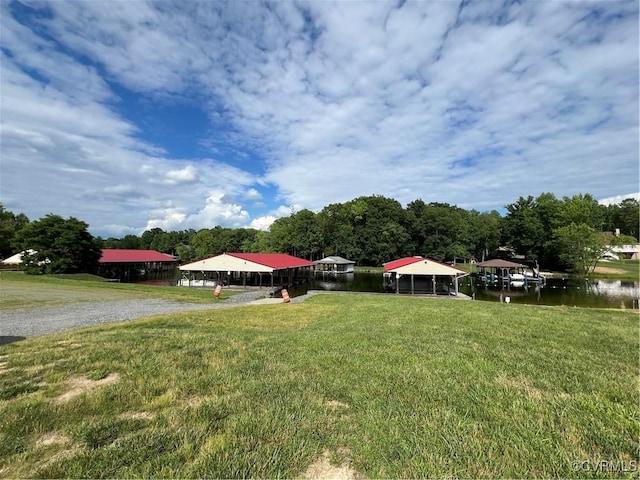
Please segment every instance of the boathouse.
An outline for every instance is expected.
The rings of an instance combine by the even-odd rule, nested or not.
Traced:
[[[182,276],[179,285],[184,286],[191,286],[212,287],[220,283],[228,285],[235,284],[245,286],[259,286],[290,285],[303,273],[307,277],[314,266],[313,262],[286,254],[276,253],[224,253],[179,266]]]
[[[177,261],[174,256],[153,250],[121,249],[102,249],[102,255],[99,261],[98,274],[103,277],[124,282],[135,282],[144,281],[167,280],[173,277]]]
[[[355,261],[348,260],[342,257],[338,256],[329,256],[315,262],[318,270],[325,272],[332,273],[353,273],[354,271]]]
[[[514,273],[517,273],[523,275],[528,266],[526,265],[502,259],[492,259],[482,262],[476,263],[476,267],[478,268],[478,275],[485,281],[490,283],[500,281],[509,281]]]
[[[387,291],[399,293],[442,295],[459,295],[459,279],[468,275],[467,271],[420,256],[400,258],[383,264],[384,270],[384,281]]]

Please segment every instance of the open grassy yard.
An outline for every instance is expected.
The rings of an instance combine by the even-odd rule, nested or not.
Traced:
[[[68,303],[73,296],[73,302],[93,302],[103,300],[110,300],[144,298],[158,298],[180,302],[201,303],[210,303],[215,302],[211,289],[185,288],[179,288],[171,286],[154,286],[139,284],[107,282],[103,278],[91,275],[26,275],[21,272],[0,272],[0,309],[49,307]],[[220,300],[240,292],[238,290],[223,289]]]
[[[593,275],[594,276],[600,278],[623,279],[633,280],[637,281],[640,280],[640,261],[636,260],[610,260],[608,261],[599,261]]]
[[[507,478],[637,478],[639,428],[638,313],[561,307],[553,308],[376,295],[317,295],[303,303],[251,306],[165,316],[29,339],[0,347],[0,477],[76,478],[141,477],[289,478],[327,474],[374,478],[460,477]]]

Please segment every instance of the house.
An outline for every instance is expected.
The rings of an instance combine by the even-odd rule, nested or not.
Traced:
[[[324,272],[337,273],[335,274],[344,273],[353,273],[354,271],[355,261],[348,260],[342,257],[338,256],[329,256],[315,262],[318,269]]]
[[[640,260],[640,244],[616,246],[612,246],[607,253],[611,254],[613,257],[617,257],[622,259],[633,260]]]
[[[309,274],[314,263],[310,261],[286,254],[276,253],[225,253],[178,266],[183,275],[178,285],[187,286],[214,286],[219,283],[260,286],[274,286],[274,284],[291,285],[301,273]]]
[[[398,293],[402,291],[413,294],[418,293],[436,295],[440,294],[451,295],[459,295],[459,279],[469,275],[467,271],[427,258],[419,256],[400,258],[383,264],[384,270],[384,280],[387,290]]]

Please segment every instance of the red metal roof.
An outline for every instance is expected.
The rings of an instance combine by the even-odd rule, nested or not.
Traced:
[[[231,253],[227,252],[226,254],[238,258],[249,261],[272,268],[276,270],[290,268],[314,266],[314,262],[310,261],[286,254],[276,253]]]
[[[383,264],[384,270],[385,272],[409,265],[426,259],[420,256],[414,256],[412,257],[407,257],[391,261]]]
[[[102,256],[99,262],[102,263],[135,263],[158,262],[174,262],[177,260],[173,256],[152,250],[120,249],[102,249]]]

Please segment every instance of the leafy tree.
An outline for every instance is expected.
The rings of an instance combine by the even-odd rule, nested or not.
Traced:
[[[31,274],[46,273],[50,274],[71,273],[93,273],[97,271],[98,263],[101,256],[101,251],[92,235],[88,232],[86,223],[72,217],[66,220],[57,215],[49,214],[41,219],[27,224],[15,234],[15,246],[22,251],[28,251],[32,249],[36,253],[23,255],[23,266],[26,272]]]
[[[620,229],[621,234],[628,235],[635,238],[636,240],[640,240],[639,232],[640,212],[640,202],[633,198],[624,199],[619,205],[619,208],[615,217],[616,225],[613,230],[616,228]]]
[[[469,214],[469,223],[471,235],[471,253],[478,259],[484,261],[488,256],[490,252],[498,248],[500,243],[502,218],[497,211],[485,212],[481,213],[472,210]]]
[[[398,201],[381,196],[374,195],[354,199],[346,204],[346,212],[350,217],[355,246],[351,259],[362,265],[379,265],[405,254],[410,243],[410,237],[404,226],[406,222],[404,209]]]
[[[270,227],[270,237],[269,242],[272,250],[301,257],[312,258],[319,255],[322,250],[321,240],[321,236],[316,218],[316,214],[306,209],[304,209],[287,217],[277,219]]]
[[[322,248],[323,256],[336,255],[351,259],[356,259],[356,241],[354,233],[354,227],[351,218],[351,213],[349,207],[345,204],[330,204],[322,209],[317,216],[318,231]]]
[[[473,248],[474,231],[471,214],[464,209],[444,203],[431,203],[427,205],[421,200],[417,200],[407,205],[407,217],[408,229],[411,235],[413,249],[414,253],[424,255],[438,260],[453,259],[457,257],[469,257]]]
[[[531,195],[526,198],[521,197],[514,203],[507,205],[506,208],[508,213],[503,222],[503,237],[504,243],[516,249],[517,252],[523,254],[528,258],[538,258],[539,254],[547,240],[544,235],[545,228],[537,212],[537,203]]]
[[[609,246],[615,244],[616,240],[613,234],[609,232],[600,232],[585,223],[572,223],[569,225],[557,228],[554,232],[554,239],[560,259],[577,275],[585,276],[593,271],[602,255],[609,249]]]
[[[252,253],[268,252],[270,251],[269,240],[269,234],[268,232],[257,230],[253,239],[244,240],[242,251],[245,252],[254,252]]]
[[[197,259],[194,253],[194,249],[189,245],[181,244],[176,247],[176,254],[180,262],[189,262]]]
[[[12,212],[5,209],[0,202],[0,258],[5,258],[10,256],[14,253],[13,244],[15,233],[27,224],[29,223],[29,219],[22,213],[16,215]]]
[[[140,244],[140,249],[148,249],[160,251],[159,248],[162,236],[165,234],[164,230],[158,227],[148,230],[144,231],[141,237]]]
[[[203,258],[214,254],[214,235],[210,229],[200,229],[192,238],[190,244],[194,258]]]
[[[604,217],[601,207],[591,194],[580,194],[570,197],[564,197],[559,209],[559,226],[567,226],[574,222],[577,225],[584,224],[589,226],[596,230],[601,230],[604,223]]]

